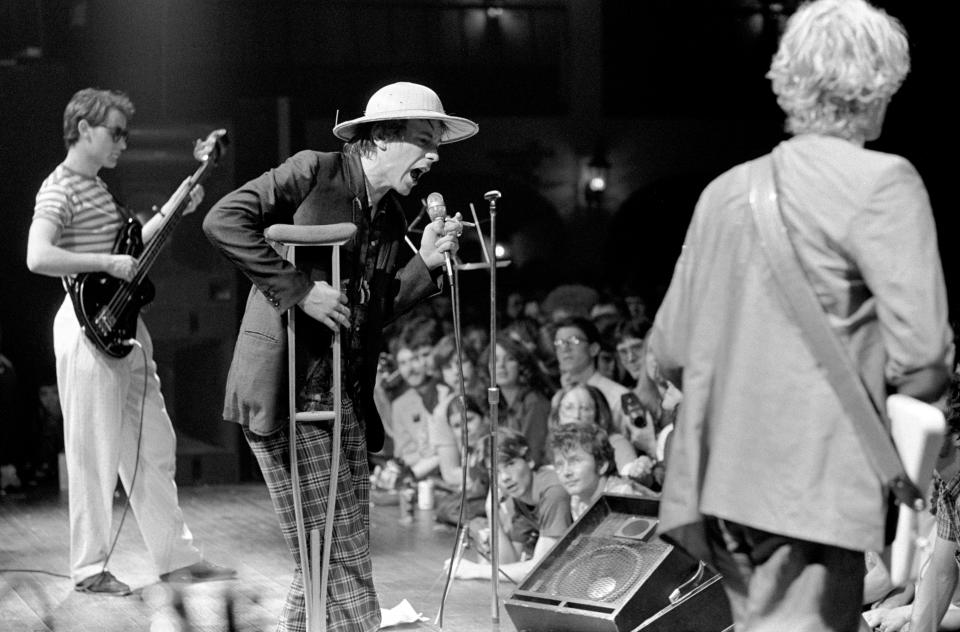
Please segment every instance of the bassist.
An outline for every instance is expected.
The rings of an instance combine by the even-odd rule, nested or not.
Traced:
[[[204,561],[182,517],[174,481],[175,435],[162,398],[149,334],[141,319],[136,322],[134,346],[140,349],[120,358],[107,356],[85,336],[68,296],[53,321],[58,386],[62,403],[69,493],[71,576],[77,591],[120,596],[130,594],[130,586],[114,577],[107,567],[113,541],[112,502],[118,473],[156,571],[162,580],[194,581],[234,577],[234,571]],[[39,190],[28,240],[27,265],[32,272],[69,280],[83,273],[97,272],[131,282],[137,271],[137,257],[112,252],[118,235],[131,216],[128,211],[117,204],[98,174],[102,168],[114,168],[127,145],[127,123],[135,110],[130,99],[121,92],[87,88],[76,93],[66,107],[63,122],[66,158],[45,180]],[[173,211],[175,196],[142,227],[143,242],[149,243]],[[185,212],[192,212],[203,198],[203,188],[194,186]],[[188,178],[180,189],[191,186]]]

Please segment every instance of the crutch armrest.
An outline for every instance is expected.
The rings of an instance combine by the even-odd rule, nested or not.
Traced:
[[[341,245],[353,237],[357,230],[356,225],[348,222],[322,225],[307,225],[275,224],[268,227],[264,232],[264,236],[269,240],[289,245],[304,246],[326,246]]]

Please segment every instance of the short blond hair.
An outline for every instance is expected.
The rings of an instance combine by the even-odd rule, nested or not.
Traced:
[[[786,129],[793,134],[817,133],[848,138],[858,135],[869,126],[872,110],[896,93],[910,69],[909,46],[905,30],[898,20],[863,0],[815,0],[801,6],[789,19],[766,77],[770,79],[779,104],[787,115]]]

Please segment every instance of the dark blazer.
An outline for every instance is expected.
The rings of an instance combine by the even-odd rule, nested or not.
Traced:
[[[303,151],[220,199],[204,218],[203,229],[214,245],[254,283],[248,298],[226,384],[224,419],[238,423],[263,436],[278,430],[288,419],[285,311],[298,303],[310,290],[314,281],[324,278],[322,271],[324,256],[329,265],[330,253],[302,259],[299,248],[296,269],[263,237],[264,230],[272,224],[324,224],[371,221],[360,157],[341,153]],[[384,326],[419,301],[438,292],[440,270],[431,273],[417,254],[401,266],[406,222],[398,200],[392,192],[381,201],[380,212],[384,213],[380,250],[370,282],[370,299],[359,357],[348,357],[347,362],[360,362],[359,401],[355,403],[366,426],[368,448],[376,452],[383,444],[384,430],[373,401],[373,388]],[[302,344],[324,348],[329,339],[329,331],[303,316],[297,320],[298,356],[301,349],[301,322],[304,326],[307,339]],[[359,245],[356,237],[341,248],[341,259],[350,261]],[[352,267],[342,266],[343,283],[354,283]],[[325,336],[327,340],[308,340]]]

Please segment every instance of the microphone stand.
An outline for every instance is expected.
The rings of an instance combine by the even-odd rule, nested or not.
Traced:
[[[458,530],[437,616],[434,623],[442,629],[444,612],[446,600],[451,586],[453,575],[465,548],[468,528],[465,522],[466,514],[468,451],[468,433],[467,424],[465,382],[463,371],[462,341],[460,316],[459,271],[456,267],[450,267],[451,308],[453,320],[453,334],[456,350],[460,392],[459,398],[461,419],[461,497],[458,520]],[[446,263],[450,265],[449,258]]]
[[[458,530],[435,624],[442,630],[445,605],[456,567],[467,545],[466,504],[468,438],[466,427],[465,383],[462,366],[462,345],[460,315],[459,271],[464,270],[474,270],[489,266],[492,271],[491,276],[491,341],[496,340],[496,299],[495,268],[509,265],[509,261],[497,262],[495,251],[495,224],[496,200],[502,195],[497,191],[490,191],[484,196],[490,203],[491,244],[492,258],[488,253],[479,222],[472,204],[470,206],[475,223],[464,222],[464,226],[476,227],[485,261],[481,263],[456,264],[452,267],[453,273],[449,276],[451,293],[454,336],[460,382],[460,410],[463,427],[461,435],[461,485],[462,495],[459,509]],[[499,389],[496,385],[496,371],[495,344],[491,344],[492,350],[490,365],[491,385],[488,391],[488,401],[491,407],[491,499],[497,499],[496,429],[498,422]],[[494,509],[491,518],[491,565],[493,585],[492,610],[492,619],[495,626],[499,626],[499,555],[498,551],[499,527],[499,503],[492,503]]]
[[[497,310],[496,293],[496,201],[502,196],[499,191],[493,190],[486,193],[484,197],[489,203],[490,225],[490,255],[489,259],[490,279],[490,347],[492,351],[489,358],[490,385],[488,389],[488,399],[491,423],[490,485],[491,505],[490,527],[491,579],[492,591],[491,614],[493,625],[499,625],[499,539],[500,533],[499,518],[498,469],[497,459],[499,416],[499,390],[496,380],[496,345],[497,335],[496,314]]]

